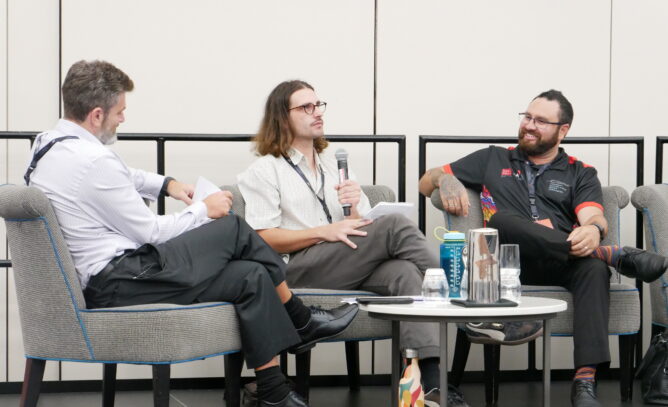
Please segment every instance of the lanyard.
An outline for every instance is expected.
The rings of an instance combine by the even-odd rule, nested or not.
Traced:
[[[29,185],[30,177],[36,166],[38,161],[58,142],[68,139],[79,139],[75,136],[64,136],[62,137],[56,138],[52,140],[44,147],[35,153],[31,162],[24,176],[24,178],[26,185]]]
[[[537,172],[538,173],[534,172],[534,167],[526,160],[525,165],[526,178],[529,194],[529,200],[531,212],[531,215],[534,221],[537,221],[539,218],[538,210],[536,204],[536,190],[535,185],[537,178],[545,172],[549,168],[550,164],[546,164],[540,167]]]
[[[324,191],[325,183],[325,179],[324,172],[321,166],[318,166],[321,177],[322,188],[323,192],[323,198],[320,198],[303,172],[298,166],[294,164],[292,160],[288,157],[284,155],[283,157],[300,176],[304,181],[318,201],[321,205],[329,223],[332,224],[332,218],[325,200]]]

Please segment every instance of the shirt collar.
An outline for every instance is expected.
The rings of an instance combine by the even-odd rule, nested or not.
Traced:
[[[568,162],[568,157],[563,148],[559,147],[557,156],[555,158],[550,164],[550,169],[564,170],[567,166]],[[528,158],[524,152],[517,146],[510,150],[510,154],[511,160],[524,162],[528,160]]]
[[[76,136],[83,140],[94,143],[102,145],[102,142],[94,135],[84,128],[78,124],[72,121],[65,119],[59,119],[59,120],[55,128],[57,130],[65,135]]]
[[[304,161],[304,165],[309,166],[305,161],[305,157],[301,152],[294,148],[290,147],[290,149],[288,152],[288,156],[293,163],[298,166]],[[320,157],[318,153],[314,151],[315,162],[316,164],[316,168],[319,168],[321,166],[321,162]]]

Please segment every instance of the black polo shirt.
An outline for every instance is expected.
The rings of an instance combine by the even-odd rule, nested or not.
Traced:
[[[498,210],[508,211],[532,220],[526,172],[527,156],[518,148],[513,147],[506,149],[494,145],[471,154],[443,167],[444,171],[454,175],[467,187],[480,192],[485,222]],[[549,219],[555,229],[570,233],[577,224],[577,212],[584,207],[591,206],[599,207],[602,211],[602,192],[595,168],[567,155],[561,147],[558,155],[535,181],[536,195],[536,205],[540,219]]]

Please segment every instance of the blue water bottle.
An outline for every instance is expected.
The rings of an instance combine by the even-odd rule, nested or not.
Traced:
[[[444,234],[444,239],[440,246],[440,262],[441,268],[445,271],[445,275],[449,286],[449,294],[450,298],[466,299],[466,293],[462,293],[462,281],[465,273],[465,266],[462,256],[466,245],[464,233],[451,231]]]

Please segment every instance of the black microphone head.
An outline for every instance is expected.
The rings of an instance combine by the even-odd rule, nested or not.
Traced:
[[[346,150],[342,148],[340,148],[336,150],[335,155],[336,159],[339,160],[347,160],[348,154]]]

